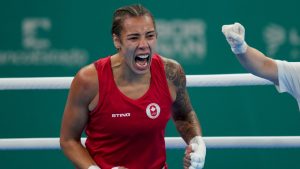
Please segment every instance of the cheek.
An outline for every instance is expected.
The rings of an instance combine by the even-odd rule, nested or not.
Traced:
[[[126,48],[125,51],[125,55],[128,57],[132,56],[134,54],[135,48],[133,47],[128,47],[130,48]]]
[[[155,47],[157,43],[157,39],[151,39],[153,40],[149,40],[148,42],[151,47]]]
[[[128,63],[132,62],[132,59],[134,59],[134,53],[135,49],[133,48],[125,48],[127,49],[122,49],[122,52],[124,57],[127,63],[128,61]]]
[[[156,50],[157,45],[157,41],[155,40],[156,41],[151,41],[149,44],[150,47],[152,52]]]
[[[125,44],[127,45],[122,45],[121,50],[121,52],[125,55],[132,53],[133,53],[136,47],[137,46],[135,46],[132,44]]]

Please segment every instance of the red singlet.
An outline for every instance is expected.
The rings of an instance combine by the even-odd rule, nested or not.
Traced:
[[[102,58],[94,63],[98,73],[99,91],[99,101],[97,107],[90,113],[90,117],[86,129],[86,133],[87,137],[86,146],[89,152],[97,164],[102,169],[110,169],[116,166],[123,166],[132,169],[162,169],[166,164],[166,154],[164,136],[165,128],[167,123],[170,118],[172,102],[166,78],[163,62],[160,56],[155,54],[153,57],[150,69],[151,73],[151,80],[149,89],[143,96],[135,100],[129,98],[122,93],[115,84],[112,71],[110,57]]]

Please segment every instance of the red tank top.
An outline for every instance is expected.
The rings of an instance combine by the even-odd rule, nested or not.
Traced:
[[[99,102],[95,109],[90,113],[90,117],[86,129],[87,140],[86,147],[97,164],[102,169],[110,169],[115,166],[124,166],[130,169],[162,169],[166,164],[166,154],[164,137],[166,125],[170,118],[172,101],[166,78],[163,62],[159,55],[154,55],[152,61],[150,69],[151,75],[150,86],[147,92],[141,97],[135,100],[129,98],[122,93],[115,84],[112,71],[110,57],[102,58],[94,63],[98,73],[99,89]]]

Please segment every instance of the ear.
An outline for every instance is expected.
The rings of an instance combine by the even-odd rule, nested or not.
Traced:
[[[113,42],[116,49],[120,49],[121,47],[121,41],[119,37],[120,36],[118,36],[115,34],[113,34]]]

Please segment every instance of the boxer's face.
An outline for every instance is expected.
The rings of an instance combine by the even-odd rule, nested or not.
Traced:
[[[151,17],[147,15],[143,16],[135,17],[127,17],[123,22],[121,34],[119,38],[114,38],[114,41],[116,48],[119,48],[119,54],[123,56],[128,66],[135,73],[139,74],[143,74],[149,71],[152,59],[152,55],[155,51],[156,44],[157,40],[156,31]]]

